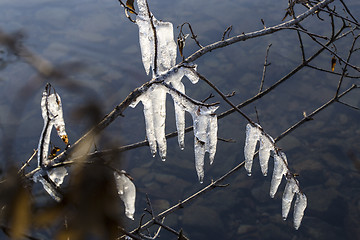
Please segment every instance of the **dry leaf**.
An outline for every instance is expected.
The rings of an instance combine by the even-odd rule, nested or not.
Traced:
[[[333,56],[331,60],[331,70],[334,71],[335,69],[336,61],[337,61],[335,57]]]

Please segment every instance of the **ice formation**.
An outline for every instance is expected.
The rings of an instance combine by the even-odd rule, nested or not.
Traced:
[[[245,164],[245,168],[247,171],[249,176],[251,176],[251,171],[257,143],[258,140],[260,140],[261,134],[260,126],[256,125],[256,127],[249,123],[246,127],[246,137],[244,149]]]
[[[204,160],[205,152],[209,153],[210,164],[213,163],[216,151],[217,139],[217,132],[218,128],[217,123],[217,117],[215,113],[217,106],[205,106],[201,103],[189,99],[185,97],[177,91],[169,89],[169,93],[171,94],[173,98],[175,103],[179,106],[179,108],[190,113],[192,117],[193,121],[194,131],[194,142],[195,162],[195,166],[199,180],[202,184],[204,176]]]
[[[304,215],[304,212],[307,206],[307,197],[302,193],[297,193],[296,198],[294,209],[294,226],[297,231],[300,226],[301,222]]]
[[[260,141],[259,156],[259,160],[262,172],[264,176],[267,176],[268,168],[268,163],[270,156],[271,151],[274,151],[274,141],[271,136],[266,135],[268,134],[262,133],[261,136]]]
[[[158,146],[161,158],[165,161],[166,155],[165,120],[166,116],[165,107],[166,93],[169,93],[173,99],[178,111],[182,113],[186,111],[190,113],[193,119],[194,130],[195,166],[200,182],[203,182],[204,172],[204,160],[205,152],[209,152],[210,164],[213,163],[216,151],[217,139],[217,117],[214,112],[218,107],[206,105],[189,98],[181,92],[165,83],[153,83],[151,87],[145,92],[140,95],[135,101],[130,104],[131,107],[135,107],[140,101],[143,103],[146,128],[146,132],[152,154],[155,155]],[[183,129],[186,123],[177,119],[179,128]],[[183,72],[187,70],[179,70]]]
[[[295,178],[291,177],[292,178],[287,179],[287,184],[286,184],[282,199],[282,216],[285,221],[287,217],[291,206],[291,203],[293,199],[295,193],[299,193],[300,192],[297,181]]]
[[[271,198],[275,198],[274,197],[281,182],[283,175],[285,175],[286,174],[288,170],[286,165],[287,163],[287,159],[285,153],[284,153],[280,151],[279,152],[274,154],[274,168],[271,183],[270,190],[270,194]]]
[[[68,138],[65,129],[65,125],[63,117],[62,105],[60,96],[56,93],[51,93],[51,85],[48,83],[42,95],[41,104],[42,116],[44,120],[44,125],[39,142],[38,147],[38,166],[43,167],[50,164],[51,160],[48,159],[48,155],[51,131],[54,126],[58,135],[67,145],[68,143]],[[58,167],[50,170],[46,172],[50,180],[58,187],[62,184],[65,177],[68,173],[65,167]],[[45,190],[56,200],[59,198],[53,194],[53,191],[47,180],[40,176],[37,176],[33,181],[40,181],[43,185]]]
[[[134,108],[140,100],[144,107],[144,113],[146,128],[146,133],[152,155],[155,156],[158,145],[159,151],[160,156],[164,162],[166,158],[166,150],[167,148],[165,134],[166,102],[166,98],[167,88],[160,84],[153,84],[148,90],[140,95],[130,106]]]
[[[259,158],[261,170],[264,176],[266,176],[268,171],[268,162],[272,151],[274,155],[274,167],[270,189],[270,197],[273,199],[284,175],[287,181],[282,199],[282,216],[285,221],[287,218],[294,195],[297,196],[294,208],[294,225],[295,229],[299,229],[307,203],[306,195],[300,192],[298,180],[289,172],[287,160],[285,153],[275,148],[275,143],[272,137],[263,131],[260,125],[256,124],[252,124],[248,123],[246,127],[246,137],[244,150],[245,162],[245,168],[250,176],[251,174],[251,170],[255,153],[257,142],[260,141],[259,154]]]
[[[143,63],[146,73],[149,74],[151,68],[153,71],[153,75],[155,75],[154,70],[156,66],[157,74],[164,73],[174,66],[176,62],[177,46],[174,40],[173,27],[172,23],[157,20],[149,10],[145,0],[137,0],[137,4],[139,9],[136,20],[139,30],[139,40]],[[185,93],[185,87],[181,81],[184,75],[188,77],[192,83],[196,83],[198,79],[197,75],[192,71],[189,68],[181,67],[168,77],[166,82],[171,84],[174,88],[183,93]],[[178,140],[180,148],[184,150],[185,111],[175,103],[175,115],[178,134]],[[161,139],[156,137],[151,140],[151,150],[153,154],[156,152],[156,141]],[[165,146],[163,154],[159,153],[165,160],[166,150],[166,144],[160,144],[158,141],[159,147]],[[152,90],[153,95],[158,93],[162,96],[161,91],[158,92],[156,88]],[[161,102],[160,105],[165,107],[165,102]],[[148,133],[148,138],[155,134]],[[155,50],[156,52],[156,65],[155,62]],[[196,66],[191,66],[195,69],[196,69]]]
[[[46,179],[47,176],[43,177],[41,171],[36,173],[35,173],[33,177],[33,181],[36,182],[40,182],[43,186],[43,187],[48,194],[55,200],[59,202],[59,200],[60,202],[62,197],[56,189],[56,185],[51,182],[47,180]]]
[[[177,46],[174,40],[173,29],[173,25],[169,22],[165,22],[157,20],[148,9],[147,4],[145,0],[137,0],[137,4],[139,9],[138,14],[136,19],[136,23],[139,29],[139,39],[142,56],[143,65],[147,74],[149,74],[151,67],[153,71],[156,65],[158,74],[169,69],[174,66],[176,62]],[[157,49],[157,60],[155,65],[155,49]],[[154,31],[153,27],[155,28],[156,38],[154,35]],[[156,47],[154,46],[156,41]]]
[[[193,70],[187,67],[180,67],[166,79],[165,83],[171,83],[171,84],[174,88],[180,92],[185,94],[185,87],[183,83],[181,81],[184,76],[186,76],[193,84],[197,83],[199,78],[193,71]],[[177,131],[178,133],[178,142],[181,149],[184,149],[184,145],[185,125],[185,110],[174,100],[175,115]],[[196,70],[196,65],[192,66],[189,66],[195,70]]]
[[[135,185],[133,183],[126,175],[125,172],[119,173],[114,171],[114,175],[118,193],[120,197],[124,203],[125,207],[125,215],[129,218],[133,220],[134,220],[135,207],[136,191]]]

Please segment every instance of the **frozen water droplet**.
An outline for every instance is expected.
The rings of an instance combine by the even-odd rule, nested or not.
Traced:
[[[250,173],[246,174],[250,177],[252,174]]]
[[[164,157],[161,158],[162,161],[166,161],[166,158]]]

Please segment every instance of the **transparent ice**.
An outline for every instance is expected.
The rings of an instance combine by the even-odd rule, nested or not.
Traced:
[[[214,106],[204,106],[200,103],[193,100],[188,99],[178,92],[173,90],[169,89],[169,92],[173,98],[174,102],[184,111],[188,112],[192,115],[194,130],[194,142],[195,162],[195,166],[199,180],[202,184],[204,176],[204,160],[205,152],[209,153],[210,164],[213,163],[216,151],[217,139],[217,132],[218,128],[217,123],[217,117],[215,112],[218,107]]]
[[[259,156],[259,160],[261,168],[261,170],[264,176],[267,176],[268,168],[268,163],[270,156],[271,151],[274,151],[274,141],[271,136],[268,135],[262,132],[260,140]]]
[[[143,63],[146,73],[149,74],[150,68],[154,69],[155,65],[154,63],[155,57],[155,42],[154,31],[152,25],[152,23],[156,31],[157,47],[156,45],[157,53],[157,71],[162,72],[167,70],[174,66],[176,61],[177,46],[174,40],[173,27],[172,23],[160,21],[155,18],[150,11],[151,19],[149,16],[149,11],[146,4],[145,0],[137,0],[139,11],[136,19],[136,23],[139,28],[139,39],[142,56]]]
[[[61,201],[61,197],[52,185],[46,180],[45,180],[41,174],[41,172],[38,172],[34,174],[33,179],[34,182],[40,182],[45,190],[55,201],[59,202]]]
[[[67,135],[65,129],[65,125],[63,117],[62,105],[60,96],[56,93],[49,93],[47,86],[43,92],[42,96],[41,103],[42,116],[44,121],[44,125],[39,142],[38,147],[38,165],[42,167],[50,164],[52,162],[48,159],[49,145],[50,141],[51,131],[54,125],[59,137],[67,144]],[[47,171],[48,176],[56,185],[58,187],[62,184],[64,179],[66,175],[68,175],[66,167],[59,167]],[[51,187],[47,181],[42,178],[38,177],[39,181],[43,184],[45,190],[56,200],[59,198],[55,196],[54,191]]]
[[[183,83],[181,81],[184,76],[186,76],[193,84],[197,83],[199,78],[198,77],[190,68],[186,67],[180,67],[172,74],[166,79],[166,83],[171,83],[171,84],[174,88],[180,92],[185,94],[185,87]],[[174,99],[175,116],[176,120],[176,124],[178,135],[178,142],[181,149],[184,149],[184,145],[185,125],[185,111]],[[192,66],[191,66],[194,70],[195,72],[197,66],[196,65]]]
[[[123,173],[114,172],[114,175],[118,193],[120,197],[124,203],[125,207],[125,213],[127,217],[133,220],[134,220],[135,207],[136,191],[135,185],[133,183],[126,175],[127,174]]]
[[[297,193],[296,198],[294,209],[294,226],[297,231],[300,226],[301,222],[304,215],[304,212],[307,206],[307,197],[302,193]]]
[[[144,107],[144,113],[146,128],[146,133],[152,155],[155,156],[157,149],[157,144],[159,149],[159,153],[162,160],[165,161],[166,157],[167,143],[166,145],[165,131],[166,105],[166,98],[167,88],[160,84],[153,84],[148,90],[140,95],[130,106],[134,108],[140,100]]]
[[[285,221],[287,217],[291,206],[291,203],[293,199],[295,193],[299,193],[300,192],[297,181],[295,178],[291,178],[287,179],[287,184],[286,184],[282,199],[282,216]]]
[[[274,154],[274,168],[271,183],[270,190],[270,194],[271,198],[275,198],[274,197],[281,182],[283,175],[285,175],[286,174],[288,170],[286,164],[285,166],[285,162],[287,165],[287,159],[285,153],[284,153],[280,151],[279,152]]]
[[[246,137],[244,149],[245,164],[245,168],[247,171],[249,176],[251,176],[251,171],[256,148],[257,142],[260,138],[262,133],[261,134],[260,126],[256,124],[254,127],[252,124],[248,123],[246,127]]]
[[[144,112],[146,127],[146,132],[152,154],[155,154],[157,145],[158,145],[161,158],[165,161],[166,155],[165,120],[166,116],[165,107],[166,93],[169,93],[172,97],[175,103],[181,111],[186,111],[190,113],[193,119],[194,131],[195,166],[200,182],[203,182],[204,172],[204,160],[205,152],[209,152],[210,164],[213,163],[216,151],[217,139],[217,117],[214,112],[219,107],[211,106],[206,106],[202,103],[191,99],[179,91],[165,83],[153,83],[153,85],[145,92],[140,95],[135,101],[130,104],[131,107],[135,107],[141,100],[144,106]]]

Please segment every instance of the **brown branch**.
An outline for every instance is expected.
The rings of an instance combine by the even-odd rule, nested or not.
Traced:
[[[276,32],[290,27],[296,25],[320,9],[326,6],[335,0],[323,0],[313,7],[302,14],[301,14],[294,19],[288,21],[278,25],[264,29],[259,30],[254,32],[246,33],[241,34],[225,40],[216,42],[205,47],[192,54],[192,55],[185,59],[185,62],[192,62],[194,61],[208,52],[212,51],[216,49],[222,48],[240,41],[243,41],[254,38],[271,34]]]
[[[229,35],[232,30],[232,29],[233,28],[231,24],[224,32],[222,37],[221,40],[221,41],[225,41],[224,40],[226,36],[227,33],[228,37],[229,39]]]
[[[358,23],[357,19],[353,16],[347,6],[344,2],[345,1],[341,0],[340,1],[344,7],[346,11],[356,23]],[[358,26],[360,26],[359,23]]]
[[[200,48],[204,48],[203,47],[197,39],[197,35],[193,33],[195,32],[193,30],[190,23],[186,22],[181,25],[180,26],[180,31],[179,36],[183,35],[182,36],[184,37],[185,35],[182,30],[182,29],[185,24],[188,25],[190,31],[192,36],[191,37],[196,43]]]
[[[321,68],[314,66],[308,64],[307,67],[320,71],[335,75],[340,76],[342,76],[342,73],[334,72],[332,72],[332,71]],[[360,76],[351,76],[347,74],[345,74],[344,77],[354,79],[359,79],[360,77]]]
[[[355,85],[352,85],[352,86],[339,95],[338,96],[337,98],[333,98],[326,103],[321,106],[308,115],[306,116],[302,119],[289,128],[276,138],[273,140],[276,142],[280,141],[281,139],[290,133],[301,125],[313,118],[314,116],[326,108],[333,103],[338,101],[338,99],[339,99],[351,92],[353,90],[359,88]]]
[[[340,78],[337,89],[335,94],[335,98],[337,98],[338,95],[341,87],[341,85],[345,76],[347,72],[347,70],[348,62],[349,62],[352,55],[354,51],[354,47],[356,42],[360,35],[356,36],[353,40],[352,45],[349,51],[348,57],[347,57],[344,68],[342,70],[341,78]]]
[[[259,93],[262,92],[265,78],[266,71],[267,67],[272,63],[268,63],[267,61],[269,50],[272,45],[271,43],[270,43],[267,48],[266,51],[265,59],[263,67],[263,70],[261,82],[260,84]]]

